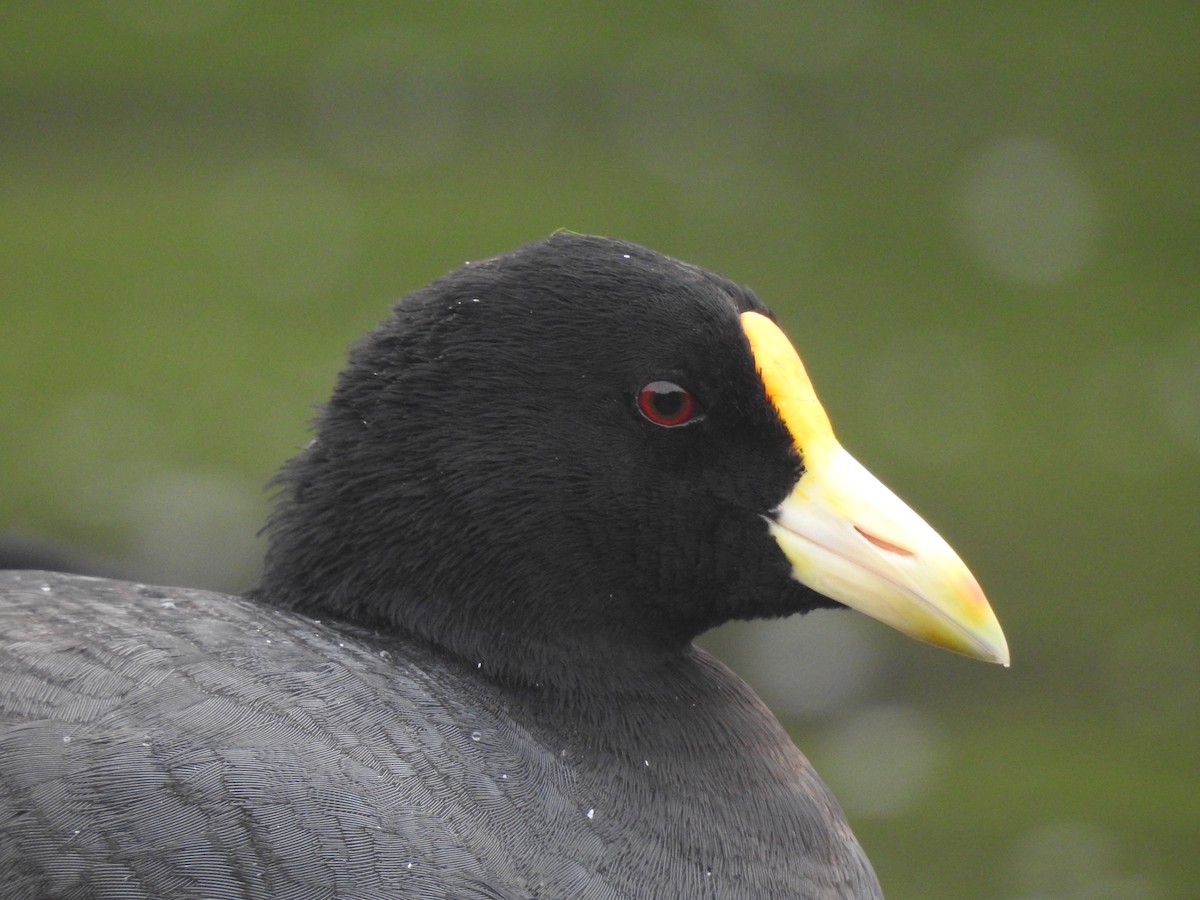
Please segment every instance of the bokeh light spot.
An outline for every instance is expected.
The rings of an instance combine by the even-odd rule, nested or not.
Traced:
[[[1094,188],[1069,158],[1050,142],[1035,138],[1007,138],[991,145],[971,163],[959,188],[958,205],[962,233],[974,256],[1007,281],[1023,285],[1044,286],[1056,284],[1081,271],[1095,256],[1099,237],[1100,205]]]
[[[1019,887],[1018,897],[1042,900],[1072,900],[1086,898],[1090,900],[1134,900],[1154,896],[1152,882],[1145,877],[1123,875],[1117,871],[1117,847],[1113,836],[1100,825],[1088,822],[1052,822],[1034,828],[1020,841],[1015,853],[1014,868]]]
[[[871,707],[843,722],[821,742],[821,770],[834,789],[850,817],[886,818],[905,814],[928,791],[943,754],[941,738],[935,725],[927,716],[915,709],[897,705]]]
[[[746,678],[775,713],[783,718],[816,717],[841,712],[868,693],[879,670],[880,659],[870,624],[844,612],[822,610],[803,616],[794,616],[783,620],[732,623],[722,629],[730,657],[734,659],[739,674]]]
[[[142,579],[242,593],[253,583],[262,551],[254,537],[265,515],[265,503],[255,485],[233,474],[218,472],[162,471],[136,484],[122,507],[132,538],[131,562]]]

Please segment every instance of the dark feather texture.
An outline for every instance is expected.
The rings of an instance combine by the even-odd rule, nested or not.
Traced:
[[[833,798],[770,713],[737,677],[690,643],[698,633],[730,618],[781,615],[831,603],[795,583],[762,518],[795,484],[803,465],[765,394],[737,314],[764,308],[750,292],[712,274],[627,243],[562,234],[494,259],[467,265],[398,302],[392,317],[354,346],[310,446],[282,469],[263,579],[248,598],[43,573],[0,573],[0,895],[6,898],[739,898],[879,896],[874,876]],[[688,386],[702,415],[680,428],[660,428],[637,412],[638,387],[660,378]]]

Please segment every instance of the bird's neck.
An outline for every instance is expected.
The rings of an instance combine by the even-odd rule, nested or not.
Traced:
[[[418,641],[488,679],[514,688],[553,689],[568,693],[597,691],[621,695],[633,685],[656,683],[688,654],[696,630],[674,623],[655,620],[636,599],[605,591],[602,601],[574,593],[558,607],[476,595],[471,606],[427,591],[395,591],[370,595],[360,591],[323,591],[310,583],[292,591],[268,581],[249,593],[256,600],[302,613],[321,620],[371,632],[385,640],[390,637]]]
[[[621,695],[641,686],[661,683],[662,675],[678,666],[689,650],[691,635],[668,635],[635,627],[621,628],[619,619],[577,621],[534,610],[498,612],[479,609],[469,621],[416,618],[395,620],[396,629],[422,639],[474,669],[484,677],[515,688],[552,691],[567,695],[594,693]]]

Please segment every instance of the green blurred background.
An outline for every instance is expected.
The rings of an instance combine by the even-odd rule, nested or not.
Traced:
[[[756,684],[839,795],[891,898],[1153,898],[1193,896],[1200,881],[1200,641],[1197,476],[1200,454],[1200,3],[617,2],[253,3],[234,0],[125,0],[43,5],[7,1],[0,16],[0,532],[54,538],[138,578],[240,590],[255,576],[268,475],[304,442],[311,405],[326,395],[347,343],[384,316],[391,300],[453,267],[565,227],[633,239],[747,282],[782,315],[847,446],[940,529],[975,569],[1006,629],[1015,660],[1009,672],[922,647],[850,613],[722,629],[707,642]]]

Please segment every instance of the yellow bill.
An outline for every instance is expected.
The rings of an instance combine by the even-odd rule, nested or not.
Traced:
[[[875,618],[914,638],[983,660],[1009,665],[1010,657],[1004,634],[977,581],[948,544],[923,520],[840,446],[801,362],[789,340],[769,318],[748,311],[740,317],[767,392],[791,434],[804,463],[804,471],[791,493],[769,517],[769,529],[791,564],[795,579],[821,594]]]

